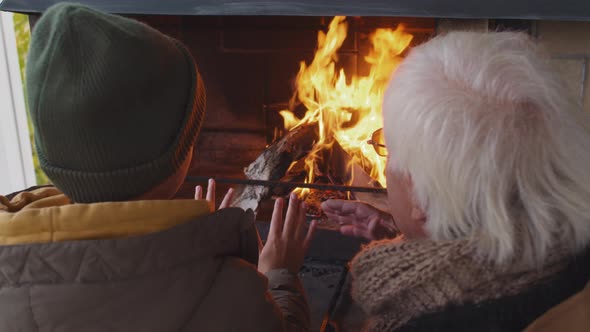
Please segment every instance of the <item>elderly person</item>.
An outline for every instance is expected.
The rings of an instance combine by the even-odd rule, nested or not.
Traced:
[[[388,151],[386,172],[390,214],[363,203],[328,201],[322,207],[330,217],[344,223],[342,232],[377,240],[400,230],[401,236],[371,243],[352,260],[353,297],[370,316],[367,328],[371,331],[520,331],[548,310],[584,288],[590,277],[589,251],[590,233],[590,118],[569,97],[563,83],[556,78],[548,60],[525,34],[456,32],[440,36],[412,50],[394,74],[385,96],[383,106],[385,145]]]
[[[39,19],[33,32],[27,66],[28,97],[41,167],[56,186],[0,197],[0,331],[268,331],[309,331],[309,309],[298,275],[313,228],[306,231],[302,202],[291,198],[285,221],[282,213],[284,202],[277,200],[266,245],[258,256],[258,238],[252,212],[234,208],[213,211],[214,183],[209,184],[206,201],[202,199],[203,189],[197,186],[196,200],[171,200],[186,177],[205,110],[205,87],[192,56],[181,43],[141,23],[79,5],[66,3],[53,6]]]

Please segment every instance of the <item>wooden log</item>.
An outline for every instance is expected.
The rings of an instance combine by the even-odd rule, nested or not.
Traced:
[[[317,124],[308,124],[296,128],[290,131],[282,138],[268,147],[255,161],[245,168],[244,173],[248,179],[263,180],[280,180],[286,173],[291,164],[309,153],[314,143],[318,138],[318,128]],[[232,206],[257,211],[259,203],[270,196],[272,188],[260,186],[244,186],[236,188]]]

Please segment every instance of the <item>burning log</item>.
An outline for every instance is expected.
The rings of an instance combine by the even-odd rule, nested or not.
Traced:
[[[318,138],[318,126],[316,122],[313,124],[304,124],[290,131],[282,138],[268,147],[261,155],[243,171],[248,179],[263,180],[279,180],[284,177],[291,164],[307,155]],[[238,207],[245,209],[250,209],[257,211],[260,201],[269,197],[271,192],[272,188],[260,186],[243,186],[236,191],[232,205]]]

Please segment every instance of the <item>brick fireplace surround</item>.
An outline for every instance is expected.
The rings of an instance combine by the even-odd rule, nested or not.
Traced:
[[[115,3],[133,3],[128,0],[119,2],[99,1],[86,1],[91,4],[106,3],[112,7],[110,11],[124,13],[184,42],[189,48],[195,58],[207,88],[207,112],[190,170],[190,175],[213,175],[227,177],[243,177],[242,169],[255,159],[273,139],[273,134],[282,126],[277,112],[292,96],[293,82],[301,60],[310,61],[316,46],[318,30],[326,30],[332,16],[278,16],[280,10],[269,10],[272,16],[234,16],[235,11],[222,9],[215,11],[215,4],[199,13],[165,12],[163,16],[153,10],[142,10],[121,6],[121,11],[117,11]],[[487,13],[494,5],[470,14],[466,11],[457,15],[439,8],[426,15],[421,11],[401,10],[395,13],[385,10],[370,12],[370,9],[356,8],[363,17],[349,17],[349,34],[339,54],[340,62],[348,74],[366,74],[368,69],[362,58],[370,47],[368,37],[370,32],[379,27],[396,27],[401,21],[414,36],[414,46],[439,33],[455,30],[474,30],[478,31],[515,30],[525,31],[545,46],[571,92],[585,112],[590,112],[590,3],[574,13],[579,16],[561,15],[545,5],[545,15],[532,15],[508,11],[503,15]],[[346,263],[359,249],[361,242],[355,239],[345,238],[334,232],[318,232],[301,273],[310,301],[314,331],[319,330],[326,317],[340,323],[341,331],[358,330],[359,316],[349,298]],[[0,0],[0,10],[29,11],[32,25],[38,17],[39,6],[53,1],[37,0]],[[192,197],[194,184],[186,182],[178,197]],[[334,12],[321,6],[317,9],[324,15]],[[240,6],[237,14],[253,14]],[[222,195],[227,187],[219,184],[218,195]],[[386,0],[371,0],[366,3],[382,3]],[[449,1],[445,3],[458,3],[462,0]],[[540,0],[539,4],[552,2]],[[323,331],[331,331],[325,325]],[[523,1],[513,0],[516,5]],[[430,1],[413,0],[418,3]]]

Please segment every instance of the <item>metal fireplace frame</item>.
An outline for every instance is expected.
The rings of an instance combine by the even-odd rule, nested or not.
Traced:
[[[123,14],[168,15],[270,15],[325,16],[343,15],[348,16],[385,16],[418,17],[489,19],[534,19],[584,21],[590,21],[590,3],[586,0],[535,0],[504,0],[484,1],[462,0],[296,0],[169,0],[165,1],[151,0],[81,0],[77,1],[108,12]],[[0,10],[27,13],[40,13],[59,0],[0,0]]]

